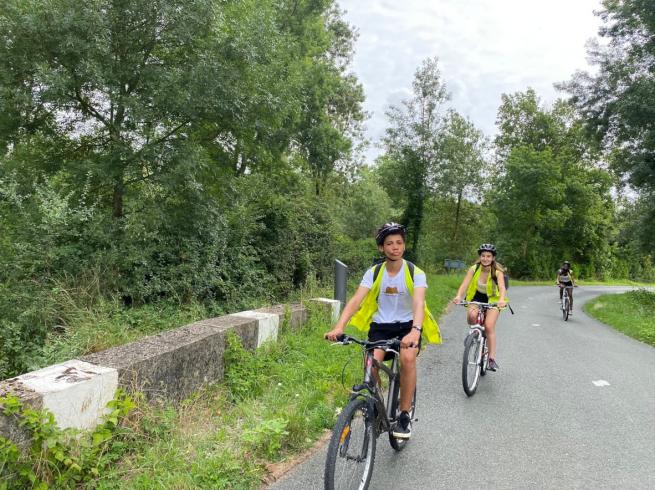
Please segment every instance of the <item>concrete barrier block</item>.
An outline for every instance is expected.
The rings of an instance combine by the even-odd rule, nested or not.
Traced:
[[[310,300],[316,304],[322,305],[329,310],[331,317],[332,323],[335,323],[338,319],[340,315],[341,309],[341,304],[339,300],[330,299],[326,298],[314,298]]]
[[[31,400],[28,404],[34,408],[45,408],[52,412],[59,428],[70,428],[87,429],[95,427],[105,413],[107,403],[113,399],[118,385],[118,372],[114,369],[96,365],[79,360],[73,360],[21,375],[5,382],[17,385],[9,391],[21,393],[28,396],[18,396],[23,402]],[[39,399],[38,403],[34,403],[35,399]]]
[[[270,313],[262,311],[247,311],[235,313],[229,316],[251,319],[258,321],[258,327],[257,348],[265,342],[277,339],[280,321],[280,315],[276,313]]]
[[[289,320],[289,327],[296,328],[300,327],[306,323],[308,315],[307,308],[302,304],[292,304],[290,305],[278,305],[254,310],[258,312],[270,313],[279,315],[281,321]]]
[[[256,345],[258,324],[254,319],[225,316],[198,322],[176,329],[83,357],[86,361],[117,369],[119,374],[119,385],[129,391],[142,391],[149,400],[161,399],[177,401],[183,399],[207,384],[221,380],[224,372],[225,335],[228,330],[232,330],[239,335],[245,347],[253,349]]]
[[[17,378],[12,378],[0,382],[0,396],[13,395],[17,397],[25,406],[35,410],[39,410],[43,408],[42,397],[37,393],[28,388]],[[8,417],[3,414],[0,406],[0,436],[4,437],[12,441],[22,450],[28,450],[31,442],[31,435],[29,431],[19,425],[19,420],[14,416]]]

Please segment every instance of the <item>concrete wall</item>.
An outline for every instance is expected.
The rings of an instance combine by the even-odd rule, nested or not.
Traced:
[[[205,385],[222,380],[224,371],[223,357],[227,332],[235,332],[241,339],[245,348],[253,350],[268,341],[276,340],[280,326],[287,321],[292,328],[302,327],[308,317],[308,308],[302,304],[277,306],[242,312],[197,322],[139,340],[25,374],[0,382],[0,397],[10,392],[34,409],[48,408],[53,414],[60,428],[90,429],[98,424],[105,412],[107,402],[114,398],[116,389],[120,387],[130,392],[142,391],[149,400],[180,401]],[[22,445],[28,436],[16,424],[14,420],[0,414],[0,434]],[[335,322],[339,312],[339,301],[318,297],[310,301],[317,307],[327,309]]]

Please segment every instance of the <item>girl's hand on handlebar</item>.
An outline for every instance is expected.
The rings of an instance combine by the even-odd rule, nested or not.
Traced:
[[[462,300],[461,299],[461,298],[457,296],[451,301],[456,304],[460,304]]]
[[[500,308],[505,308],[503,307],[507,306],[507,301],[498,301],[497,306]]]

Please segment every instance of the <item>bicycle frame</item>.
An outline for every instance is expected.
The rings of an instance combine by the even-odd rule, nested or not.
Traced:
[[[345,335],[340,343],[345,344],[353,342],[361,345],[365,352],[364,357],[364,383],[352,386],[352,392],[349,401],[362,397],[366,400],[370,410],[376,419],[376,427],[377,435],[391,430],[395,415],[391,413],[394,401],[389,399],[393,391],[395,383],[399,383],[400,372],[398,368],[399,358],[399,352],[392,347],[399,347],[400,341],[394,340],[375,342],[367,342]],[[375,349],[381,349],[393,355],[392,363],[390,367],[376,359],[373,353]],[[381,385],[378,381],[380,371],[387,375],[389,382],[388,395],[386,404],[381,392]],[[375,368],[378,376],[375,375]]]
[[[462,301],[458,304],[465,306],[477,306],[477,318],[475,323],[470,326],[469,332],[464,343],[465,346],[462,364],[462,381],[465,393],[469,396],[473,395],[477,388],[480,376],[484,376],[487,368],[488,354],[486,332],[485,326],[486,310],[497,307],[496,303],[491,304],[487,303]],[[475,351],[470,350],[476,344]]]

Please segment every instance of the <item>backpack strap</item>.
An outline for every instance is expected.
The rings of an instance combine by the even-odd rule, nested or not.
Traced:
[[[376,283],[375,282],[378,277],[384,262],[375,265],[375,267],[373,271],[373,283]],[[410,274],[411,279],[413,284],[414,279],[415,267],[415,266],[412,262],[408,261],[406,261]],[[379,294],[378,292],[378,296],[379,298]]]
[[[380,263],[375,266],[373,273],[373,282],[374,284],[380,272],[383,263]],[[414,280],[415,269],[415,265],[411,262],[410,261],[406,261],[410,274],[412,281]]]
[[[374,284],[379,274],[381,269],[384,262],[382,262],[377,264],[376,263],[373,273],[373,282]]]
[[[411,262],[410,261],[406,261],[410,274],[410,276],[412,280],[412,282],[414,281],[415,265]]]

